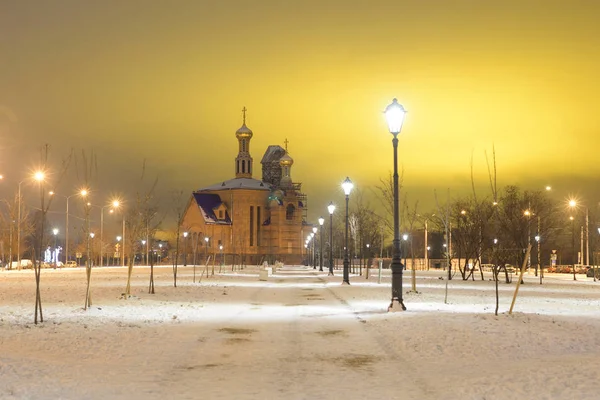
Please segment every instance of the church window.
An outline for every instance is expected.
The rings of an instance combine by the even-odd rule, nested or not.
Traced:
[[[250,210],[249,227],[249,245],[252,246],[254,245],[254,207],[252,206],[250,206]]]
[[[242,160],[242,173],[245,173],[245,160]]]
[[[289,220],[293,220],[295,211],[295,207],[291,204],[288,204],[287,208],[286,206],[286,219]]]
[[[240,170],[239,165],[239,159],[236,163],[236,174],[239,174],[239,168]]]
[[[242,149],[241,150],[242,152],[246,152],[246,140],[244,139],[242,139],[241,142]]]
[[[251,162],[249,159],[248,164],[248,173],[251,174]]]

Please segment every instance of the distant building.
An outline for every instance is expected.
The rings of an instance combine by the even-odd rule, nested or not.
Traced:
[[[181,229],[188,232],[187,255],[196,251],[198,256],[210,255],[218,262],[256,264],[266,261],[281,261],[287,264],[298,264],[303,261],[305,252],[304,242],[312,227],[306,224],[306,196],[301,191],[301,184],[292,182],[291,171],[294,162],[287,151],[287,139],[285,149],[277,145],[272,145],[268,147],[261,161],[262,167],[262,180],[252,178],[254,168],[253,159],[250,152],[250,142],[254,134],[246,125],[246,109],[243,108],[243,124],[236,132],[239,150],[235,160],[235,178],[214,184],[194,191],[191,196],[181,221]]]

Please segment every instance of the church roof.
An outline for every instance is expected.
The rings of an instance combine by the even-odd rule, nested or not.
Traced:
[[[240,189],[263,190],[268,191],[272,188],[270,184],[256,179],[250,178],[236,178],[225,181],[206,187],[199,189],[197,192],[209,191],[224,190]]]
[[[261,161],[261,165],[262,164],[273,162],[277,162],[286,152],[285,151],[281,146],[277,145],[270,145],[265,152]]]
[[[223,220],[219,220],[213,211],[222,203],[221,198],[217,194],[201,193],[193,193],[194,198],[200,209],[203,215],[205,222],[217,223],[226,224],[231,224],[231,220],[229,215],[227,211],[225,213],[225,217]]]

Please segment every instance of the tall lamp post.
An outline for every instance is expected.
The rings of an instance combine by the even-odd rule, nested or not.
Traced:
[[[58,195],[66,199],[66,211],[65,232],[65,264],[67,263],[69,255],[69,199],[74,196],[79,196],[84,199],[88,194],[88,190],[82,188],[80,191],[74,194],[68,196],[60,195],[51,190],[49,193],[50,196],[56,196]]]
[[[350,262],[349,260],[348,237],[348,230],[349,220],[348,216],[349,202],[349,196],[353,188],[353,184],[348,176],[342,183],[342,188],[344,192],[345,196],[345,243],[344,250],[343,273],[343,284],[350,284],[349,279],[349,266]]]
[[[123,244],[122,242],[121,244],[122,236],[116,236],[117,243],[120,248],[121,249],[119,249],[121,253],[124,251]]]
[[[331,201],[327,208],[330,216],[330,222],[329,226],[330,230],[329,237],[329,273],[328,275],[334,276],[333,268],[334,266],[333,255],[333,224],[332,222],[333,214],[335,210],[335,205]]]
[[[187,264],[187,241],[188,233],[186,230],[184,233],[183,231],[184,241],[184,256],[183,265],[186,266]]]
[[[52,230],[54,237],[54,268],[58,267],[57,266],[58,259],[57,246],[57,236],[59,232],[59,229],[55,228]]]
[[[112,207],[111,212],[115,209],[119,208],[120,204],[119,200],[113,200],[110,204],[99,207],[101,208],[100,236],[100,267],[104,266],[103,265],[103,248],[104,250],[103,241],[103,228],[104,220],[103,213],[105,208],[108,207]]]
[[[313,269],[316,269],[316,238],[313,242]],[[313,238],[315,237],[318,230],[318,228],[317,227],[313,227],[312,230],[313,231],[312,234]]]
[[[324,221],[325,221],[323,217],[320,217],[318,220],[320,227],[319,236],[320,244],[319,265],[319,271],[323,272],[323,229]]]
[[[147,252],[146,252],[143,257],[144,263],[144,265],[148,265],[147,258]],[[146,245],[147,241],[145,240],[141,240],[142,248],[144,249]]]
[[[397,136],[401,131],[406,113],[405,109],[398,103],[395,97],[391,104],[386,107],[385,111],[385,115],[390,133],[393,135],[393,162],[394,166],[393,179],[393,196],[394,228],[393,251],[391,267],[392,273],[392,285],[391,302],[387,311],[401,311],[406,310],[403,300],[402,293],[402,276],[404,267],[401,261],[400,236],[399,229],[400,222],[399,211],[398,154],[397,156],[398,140]]]
[[[18,183],[18,206],[17,229],[17,264],[20,269],[21,251],[20,253],[21,233],[21,202],[22,204],[21,188],[21,184],[29,180],[29,178],[23,180]],[[45,174],[41,171],[37,171],[33,176],[33,179],[41,183],[45,178]]]

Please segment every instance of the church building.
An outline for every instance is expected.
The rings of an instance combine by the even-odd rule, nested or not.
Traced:
[[[277,145],[269,145],[262,158],[262,180],[254,179],[253,174],[255,169],[249,146],[254,133],[246,125],[246,109],[243,108],[243,124],[235,133],[238,143],[238,153],[234,161],[235,177],[194,191],[191,196],[184,213],[180,224],[182,232],[188,232],[188,254],[196,249],[198,255],[209,254],[218,262],[231,263],[259,264],[265,261],[272,263],[280,261],[286,264],[301,264],[305,255],[305,238],[310,234],[312,226],[306,224],[306,196],[301,191],[301,184],[293,182],[291,172],[294,161],[287,151],[287,139],[285,149]]]

